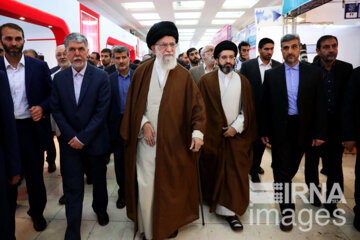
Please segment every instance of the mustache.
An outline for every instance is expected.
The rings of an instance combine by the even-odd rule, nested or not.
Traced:
[[[82,58],[80,57],[76,57],[73,59],[74,61],[78,60],[82,60]]]

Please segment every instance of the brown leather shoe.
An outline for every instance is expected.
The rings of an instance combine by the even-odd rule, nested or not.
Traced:
[[[283,216],[280,223],[280,229],[285,232],[288,232],[292,230],[293,228],[293,218],[289,216]]]

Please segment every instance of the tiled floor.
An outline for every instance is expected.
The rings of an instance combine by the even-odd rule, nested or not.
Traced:
[[[355,156],[345,155],[343,159],[343,165],[345,180],[345,193],[346,203],[339,204],[340,208],[344,209],[343,220],[337,219],[323,226],[313,223],[309,219],[315,220],[315,212],[320,209],[302,202],[299,198],[296,203],[297,213],[297,224],[290,233],[281,233],[274,214],[267,219],[265,214],[260,214],[258,219],[256,213],[262,209],[279,209],[275,203],[262,204],[251,204],[246,213],[240,219],[244,225],[244,231],[237,233],[233,233],[224,219],[208,212],[208,207],[204,206],[206,226],[202,226],[200,219],[180,229],[177,239],[196,240],[266,239],[287,240],[307,239],[312,240],[330,240],[335,239],[356,240],[360,239],[360,233],[353,228],[352,223],[354,215],[352,211],[354,204],[354,174]],[[65,211],[64,206],[58,205],[58,200],[62,194],[62,181],[58,170],[52,174],[47,173],[47,164],[45,163],[44,175],[47,191],[48,200],[44,215],[48,223],[46,230],[40,233],[36,232],[32,226],[32,221],[26,213],[28,206],[26,191],[24,184],[19,188],[19,205],[16,215],[16,236],[18,240],[60,240],[64,239],[66,224]],[[91,207],[92,195],[92,186],[86,185],[81,232],[82,239],[97,240],[97,239],[106,240],[133,239],[133,224],[126,216],[126,209],[118,210],[115,205],[117,197],[117,187],[114,173],[113,160],[111,161],[108,168],[107,178],[109,199],[108,211],[110,218],[110,223],[102,228],[96,221],[96,216]],[[267,149],[263,159],[262,166],[265,170],[265,175],[261,176],[262,182],[272,183],[272,178],[270,150]],[[293,182],[304,183],[304,170],[303,162]],[[262,193],[251,191],[251,197],[255,198]],[[320,175],[321,183],[326,181],[326,176]],[[59,159],[57,158],[57,166],[59,166]],[[138,233],[136,239],[141,239]],[[328,219],[324,219],[320,222],[324,222]],[[314,214],[309,217],[310,212]]]

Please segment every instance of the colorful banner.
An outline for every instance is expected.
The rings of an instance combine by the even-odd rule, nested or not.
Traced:
[[[282,15],[284,15],[292,11],[305,4],[306,3],[310,2],[312,0],[283,0],[283,4]]]

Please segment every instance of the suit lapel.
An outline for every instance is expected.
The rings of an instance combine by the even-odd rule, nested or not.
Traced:
[[[25,87],[27,98],[28,100],[29,98],[29,92],[30,86],[32,75],[32,70],[31,72],[32,66],[31,67],[32,63],[28,58],[28,57],[25,56]]]
[[[258,60],[259,56],[258,58],[257,56],[255,64],[256,65],[255,69],[256,77],[257,75],[256,80],[258,85],[261,86],[262,86],[262,82],[261,77],[260,68]]]
[[[115,79],[115,88],[114,90],[117,101],[116,101],[118,105],[119,110],[120,112],[121,104],[120,94],[119,81],[119,77],[117,72]]]
[[[92,72],[91,66],[88,65],[85,71],[85,72],[82,83],[80,93],[78,104],[78,107],[81,103],[81,102],[85,95],[89,84],[90,79],[92,76]]]
[[[282,65],[279,70],[280,70],[280,76],[279,74],[280,78],[279,87],[281,91],[281,92],[285,99],[284,100],[286,101],[287,105],[287,110],[289,106],[288,99],[287,88],[286,79],[285,66],[283,63]]]
[[[303,90],[304,81],[306,81],[306,74],[307,74],[305,70],[304,72],[303,66],[304,66],[300,61],[299,66],[299,84],[298,89],[297,104],[297,106],[300,101],[301,103],[301,97],[303,96],[302,91],[303,93],[302,89]],[[299,107],[298,108],[299,110]]]
[[[66,75],[64,80],[63,80],[65,85],[66,83],[66,88],[64,89],[68,89],[69,99],[70,99],[75,109],[77,105],[76,103],[75,92],[74,85],[74,81],[72,71],[72,67],[70,67],[62,71],[66,71]]]

